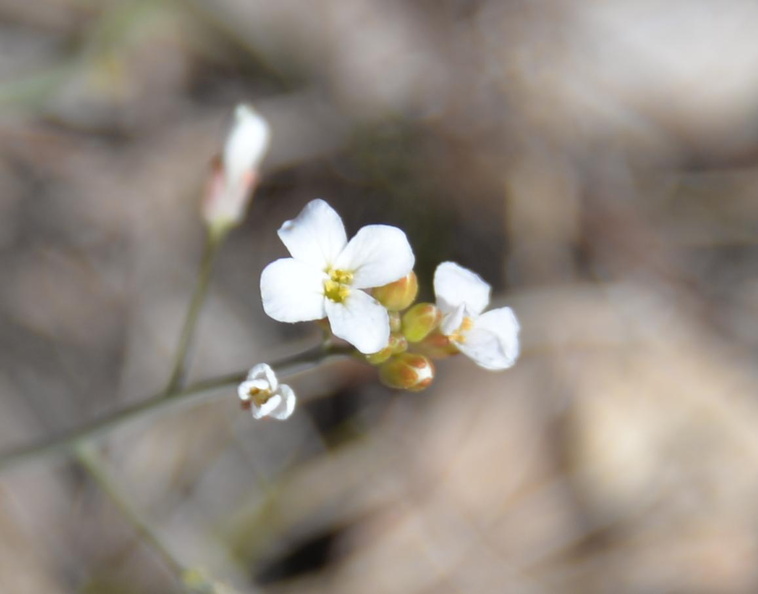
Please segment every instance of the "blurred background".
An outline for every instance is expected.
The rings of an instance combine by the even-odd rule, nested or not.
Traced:
[[[184,564],[205,569],[240,592],[362,594],[530,593],[733,594],[758,592],[758,38],[758,4],[750,0],[276,0],[0,0],[0,448],[9,449],[81,425],[162,389],[200,261],[204,233],[198,207],[210,160],[220,147],[235,103],[249,100],[272,123],[272,152],[247,220],[225,243],[200,325],[191,377],[239,371],[318,341],[311,325],[279,325],[263,315],[257,281],[264,265],[285,253],[275,230],[314,197],[324,197],[343,215],[350,234],[368,223],[390,223],[406,230],[416,251],[422,296],[429,300],[436,263],[450,259],[475,270],[493,285],[496,305],[512,305],[522,322],[523,355],[513,370],[489,374],[461,356],[439,362],[435,384],[422,394],[395,393],[378,385],[375,369],[344,361],[291,381],[303,404],[287,423],[257,422],[241,412],[233,389],[209,403],[130,423],[99,441],[115,479]],[[179,592],[162,562],[78,465],[64,457],[34,461],[3,474],[0,484],[0,592],[11,594],[131,594]]]

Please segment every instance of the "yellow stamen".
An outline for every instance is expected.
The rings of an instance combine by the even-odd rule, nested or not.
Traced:
[[[341,303],[346,300],[350,293],[350,285],[353,279],[353,272],[342,270],[326,270],[329,275],[329,279],[324,281],[324,293],[327,298],[337,303]]]
[[[267,402],[270,398],[272,394],[269,389],[264,389],[262,390],[258,388],[253,387],[248,390],[248,394],[252,402],[254,402],[257,406],[261,406]]]
[[[353,273],[349,271],[341,270],[332,270],[330,273],[330,278],[334,281],[341,284],[351,284],[353,280]]]
[[[468,317],[464,317],[462,322],[458,329],[450,335],[449,334],[449,338],[452,342],[463,343],[466,341],[465,334],[473,328],[474,322],[472,318]]]

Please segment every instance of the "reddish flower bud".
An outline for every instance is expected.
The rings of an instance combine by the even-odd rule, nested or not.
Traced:
[[[434,366],[430,360],[421,354],[405,352],[392,357],[380,367],[380,380],[388,387],[416,392],[421,391],[428,387],[433,382],[435,371]]]
[[[372,292],[373,297],[383,305],[390,311],[400,311],[408,307],[415,300],[418,290],[418,284],[416,274],[412,271],[401,279],[380,287],[374,288]]]
[[[456,354],[460,352],[456,346],[452,343],[448,337],[440,333],[439,330],[435,330],[420,342],[416,344],[415,348],[427,356],[434,358],[444,358]]]

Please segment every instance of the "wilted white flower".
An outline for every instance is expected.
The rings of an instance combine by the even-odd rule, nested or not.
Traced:
[[[254,186],[259,175],[259,166],[268,149],[270,138],[270,130],[267,122],[251,106],[242,104],[236,107],[233,124],[228,134],[221,158],[214,168],[203,202],[203,215],[207,223],[214,227],[224,229],[239,224],[243,218]]]
[[[254,418],[258,419],[268,416],[280,420],[285,420],[293,413],[296,403],[296,397],[294,392],[288,385],[280,384],[272,368],[266,364],[257,364],[250,371],[246,380],[238,386],[238,394],[243,403],[249,404]]]
[[[458,349],[481,367],[491,370],[506,369],[514,364],[519,354],[519,324],[513,311],[507,307],[496,309],[483,313],[490,300],[490,286],[475,273],[452,262],[443,262],[435,271],[434,286],[438,307],[443,314],[440,329]]]
[[[310,202],[295,219],[285,222],[279,230],[278,235],[292,256],[272,262],[264,269],[261,279],[261,291],[264,310],[270,317],[283,322],[297,322],[328,318],[333,334],[353,344],[360,352],[368,354],[377,352],[387,346],[390,334],[389,317],[386,309],[363,289],[378,287],[405,277],[414,268],[414,256],[405,234],[397,228],[384,225],[364,226],[348,243],[342,219],[325,201],[319,199]]]

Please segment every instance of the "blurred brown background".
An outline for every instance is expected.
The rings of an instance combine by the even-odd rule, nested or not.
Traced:
[[[273,360],[315,337],[312,327],[279,325],[263,315],[258,289],[260,270],[284,251],[274,231],[312,198],[323,197],[341,212],[351,233],[363,224],[385,222],[405,228],[416,251],[419,277],[427,299],[435,264],[450,259],[477,271],[495,287],[496,303],[513,305],[522,323],[524,354],[514,369],[493,375],[461,357],[440,362],[436,384],[422,394],[395,394],[379,386],[373,369],[344,362],[292,382],[305,403],[288,423],[256,423],[239,409],[233,390],[212,403],[129,424],[101,441],[114,473],[130,497],[186,564],[203,567],[241,592],[354,594],[405,593],[749,593],[758,591],[758,392],[755,374],[758,334],[758,5],[748,0],[415,0],[0,0],[0,447],[11,448],[87,422],[162,388],[194,281],[204,236],[197,209],[209,159],[220,147],[234,103],[250,100],[273,124],[273,144],[264,179],[246,221],[225,244],[200,328],[192,375],[196,379]],[[11,594],[136,594],[178,591],[163,565],[78,466],[64,458],[34,462],[4,474],[0,483],[0,592]]]

